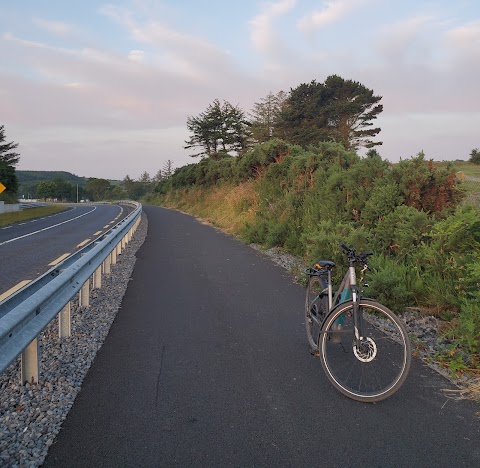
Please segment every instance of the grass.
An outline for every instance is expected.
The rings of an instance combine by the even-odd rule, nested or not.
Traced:
[[[465,202],[472,205],[476,207],[480,207],[480,180],[462,180],[461,185],[466,191],[466,195]],[[463,173],[465,177],[470,177],[480,179],[480,165],[465,161],[454,161],[455,171]],[[444,165],[448,163],[443,162],[439,165]]]
[[[480,177],[480,165],[465,161],[461,162],[455,160],[454,165],[457,171],[463,172],[466,176],[476,177]]]
[[[64,205],[50,205],[48,206],[38,207],[19,211],[4,213],[0,214],[0,227],[6,226],[20,222],[29,220],[58,213],[66,210],[68,208]]]
[[[168,208],[177,209],[193,215],[204,221],[220,228],[228,233],[239,236],[244,226],[249,222],[253,221],[258,203],[255,187],[255,181],[249,181],[236,185],[224,184],[212,187],[195,187],[173,191],[164,196],[149,201]]]

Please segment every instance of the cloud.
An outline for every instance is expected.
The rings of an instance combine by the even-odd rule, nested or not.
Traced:
[[[20,38],[9,32],[7,32],[2,35],[2,40],[12,42],[30,48],[42,49],[56,51],[67,53],[69,52],[68,49],[61,48],[47,45],[47,44],[37,41],[33,41]]]
[[[437,31],[435,31],[437,23],[434,17],[421,15],[412,17],[406,20],[400,21],[396,23],[383,26],[378,33],[377,48],[383,55],[391,61],[404,61],[413,54],[417,56],[423,52],[435,46],[429,37],[438,37]],[[424,53],[420,60],[428,59],[428,54]]]
[[[172,28],[167,25],[155,20],[139,21],[135,19],[133,12],[113,5],[109,5],[100,9],[101,13],[125,28],[130,37],[137,42],[149,47],[158,55],[154,59],[157,65],[165,64],[171,72],[175,72],[179,74],[200,79],[207,79],[213,75],[215,68],[225,68],[229,55],[225,51],[203,38],[181,33],[176,29]]]
[[[384,25],[380,31],[372,37],[372,49],[375,55],[365,65],[363,70],[357,70],[359,76],[368,76],[378,93],[384,96],[385,110],[391,113],[402,114],[416,112],[434,115],[438,112],[476,112],[480,106],[480,96],[478,92],[478,76],[480,72],[480,64],[479,23],[470,23],[452,28],[451,23],[433,15],[416,15],[401,21]]]
[[[469,23],[452,29],[447,32],[445,36],[449,46],[458,49],[472,52],[474,51],[480,54],[480,20],[475,22]]]
[[[296,0],[282,0],[275,3],[271,3],[266,6],[260,14],[255,17],[250,21],[251,33],[250,37],[254,46],[259,52],[268,53],[275,47],[278,39],[273,27],[273,23],[276,18],[290,11],[296,5]]]
[[[51,21],[39,18],[33,18],[32,23],[41,29],[58,36],[65,36],[73,30],[72,26],[66,23],[62,22],[55,21]]]
[[[231,63],[229,55],[204,40],[177,33],[151,21],[144,29],[144,44],[154,44],[153,48],[146,50],[133,48],[122,53],[98,48],[55,47],[45,43],[23,39],[7,33],[0,40],[0,54],[11,63],[15,63],[14,72],[0,71],[0,89],[10,91],[2,93],[2,111],[14,123],[32,127],[75,125],[87,128],[114,128],[121,129],[162,128],[174,125],[185,125],[188,115],[195,115],[216,98],[232,100],[234,104],[251,105],[250,98],[252,90],[259,87],[259,81],[246,76]],[[138,23],[138,30],[142,29],[144,23]],[[130,16],[124,12],[122,18]],[[136,26],[132,22],[128,28]]]
[[[368,0],[333,0],[324,2],[325,6],[322,10],[317,10],[309,14],[302,17],[298,22],[298,28],[304,32],[308,32],[319,29],[327,25],[337,22],[355,10],[361,7]]]
[[[142,63],[145,59],[145,52],[141,50],[131,50],[128,55],[128,59],[134,62]]]

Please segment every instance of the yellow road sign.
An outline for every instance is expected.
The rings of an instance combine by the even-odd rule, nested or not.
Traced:
[[[0,193],[2,193],[6,188],[0,181]]]

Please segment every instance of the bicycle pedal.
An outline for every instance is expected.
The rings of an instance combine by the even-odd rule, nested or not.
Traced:
[[[315,357],[319,357],[320,355],[320,353],[318,349],[313,348],[310,350],[310,354]]]

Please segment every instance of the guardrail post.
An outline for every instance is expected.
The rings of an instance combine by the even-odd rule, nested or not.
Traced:
[[[124,250],[126,245],[125,238],[125,236],[123,236],[121,242],[121,246],[123,251]]]
[[[112,265],[116,265],[117,261],[117,255],[116,246],[112,251],[110,255],[111,255],[111,263]]]
[[[102,278],[102,265],[100,265],[95,271],[93,276],[93,280],[92,289],[97,289],[101,288]]]
[[[69,301],[60,312],[58,316],[58,324],[59,338],[66,338],[71,336],[71,304]]]
[[[117,256],[121,255],[122,251],[121,242],[118,242],[117,247],[116,245],[117,252]]]
[[[108,275],[111,273],[111,257],[109,254],[105,259],[103,263],[104,268],[104,272],[107,276]]]
[[[27,347],[21,354],[21,381],[22,385],[26,383],[38,383],[39,377],[39,347],[38,338],[35,338]]]
[[[89,307],[89,280],[87,280],[83,285],[81,288],[79,296],[79,307]]]

